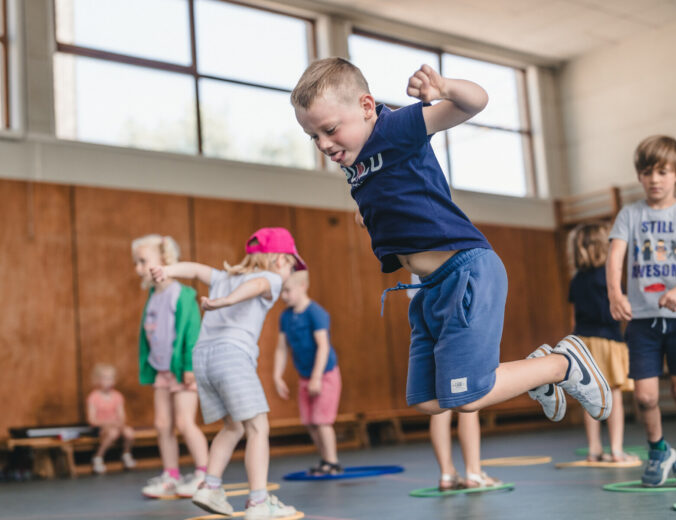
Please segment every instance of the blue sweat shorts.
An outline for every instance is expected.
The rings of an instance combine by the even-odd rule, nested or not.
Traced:
[[[476,248],[459,251],[432,274],[421,279],[421,287],[409,304],[409,318],[411,329],[411,339],[406,397],[409,406],[437,398],[441,408],[452,408],[473,402],[488,393],[495,384],[495,371],[499,364],[499,349],[501,340],[507,291],[507,274],[500,259],[493,250]]]

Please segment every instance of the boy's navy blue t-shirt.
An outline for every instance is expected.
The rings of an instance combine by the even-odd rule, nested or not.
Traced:
[[[392,111],[384,105],[377,105],[378,118],[371,134],[352,167],[342,167],[371,238],[373,251],[381,262],[382,271],[386,273],[397,271],[401,266],[396,254],[409,254],[433,250],[440,251],[479,248],[491,249],[489,242],[462,211],[452,202],[450,189],[431,147],[422,113],[423,103],[418,103]]]
[[[329,314],[320,305],[313,301],[302,313],[295,313],[292,308],[285,309],[280,316],[280,330],[285,334],[287,342],[291,349],[294,364],[301,377],[310,378],[313,370],[317,348],[314,336],[315,331],[324,329],[329,331],[330,319]],[[330,344],[329,349],[329,355],[324,372],[328,372],[336,366],[337,358],[335,351]]]
[[[605,272],[605,267],[600,267],[578,271],[571,281],[569,291],[569,301],[574,304],[575,318],[575,327],[573,333],[581,336],[605,338],[616,341],[623,341],[619,323],[614,320],[610,312],[610,304],[608,299]]]

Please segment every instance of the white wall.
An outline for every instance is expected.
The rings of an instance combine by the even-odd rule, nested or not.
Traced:
[[[582,193],[615,185],[624,185],[637,182],[632,160],[634,148],[643,138],[658,133],[676,135],[676,66],[673,53],[676,48],[676,23],[660,29],[643,33],[629,40],[594,52],[568,63],[561,71],[560,84],[571,194]]]
[[[20,111],[22,124],[13,135],[0,135],[0,177],[137,190],[187,194],[191,195],[347,210],[355,208],[341,172],[310,171],[259,165],[58,140],[54,136],[54,101],[52,81],[52,57],[54,42],[51,0],[32,0],[16,3],[22,8],[16,21],[18,26],[16,47],[22,49],[20,63],[14,63],[14,74],[24,81]],[[454,200],[476,222],[548,229],[554,228],[553,204],[546,198],[523,199],[454,191]],[[529,73],[531,83],[545,101],[541,111],[536,111],[535,118],[543,117],[534,126],[537,159],[543,192],[561,195],[562,161],[556,160],[560,142],[556,134],[557,124],[547,120],[555,110],[549,71],[532,66]],[[324,13],[318,26],[324,32],[319,44],[324,53],[344,54],[345,34],[355,19],[348,21],[349,13]],[[447,39],[452,43],[453,37],[406,26],[365,19],[360,21],[360,27],[388,30],[414,41],[425,36],[439,46]],[[523,64],[528,57],[504,50],[503,57]],[[476,53],[501,53],[499,49],[477,44]],[[313,2],[299,0],[291,2],[309,8]]]

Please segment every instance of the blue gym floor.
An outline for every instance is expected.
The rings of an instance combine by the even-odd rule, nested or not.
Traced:
[[[515,490],[437,498],[414,498],[407,496],[410,490],[435,485],[438,471],[430,446],[426,443],[391,446],[342,453],[341,462],[345,465],[399,464],[405,467],[405,473],[365,479],[315,482],[283,482],[282,475],[305,468],[315,463],[315,456],[279,457],[271,461],[270,481],[280,483],[282,488],[275,493],[285,502],[304,512],[308,520],[498,519],[503,520],[608,519],[655,519],[676,518],[672,505],[676,502],[676,492],[648,494],[607,492],[601,489],[602,484],[640,479],[642,468],[602,469],[581,468],[555,469],[553,463],[576,460],[575,449],[585,445],[584,428],[580,427],[547,429],[541,432],[487,436],[483,441],[482,458],[530,455],[550,455],[554,462],[545,465],[485,468],[491,475],[515,484]],[[136,471],[102,476],[0,484],[0,519],[15,520],[110,520],[183,519],[203,514],[189,500],[157,501],[144,499],[139,492],[143,483],[156,473],[151,471]],[[644,444],[642,427],[631,423],[626,430],[626,445]],[[226,471],[226,482],[245,481],[243,462],[237,461]],[[676,421],[665,421],[666,438],[676,444]],[[235,497],[230,500],[238,511],[244,508],[245,497]],[[461,470],[462,466],[458,446],[454,443],[454,457]]]

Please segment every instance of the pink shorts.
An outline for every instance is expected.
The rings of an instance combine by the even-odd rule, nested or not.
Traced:
[[[197,392],[197,386],[195,382],[188,384],[178,382],[174,374],[170,371],[158,371],[156,375],[153,387],[156,389],[168,389],[170,393],[173,393],[181,391],[188,391]]]
[[[334,424],[337,415],[342,385],[340,371],[338,365],[331,370],[323,374],[322,379],[322,386],[320,394],[316,396],[310,396],[308,389],[309,379],[303,378],[299,378],[298,398],[301,422],[305,425],[319,425]]]

